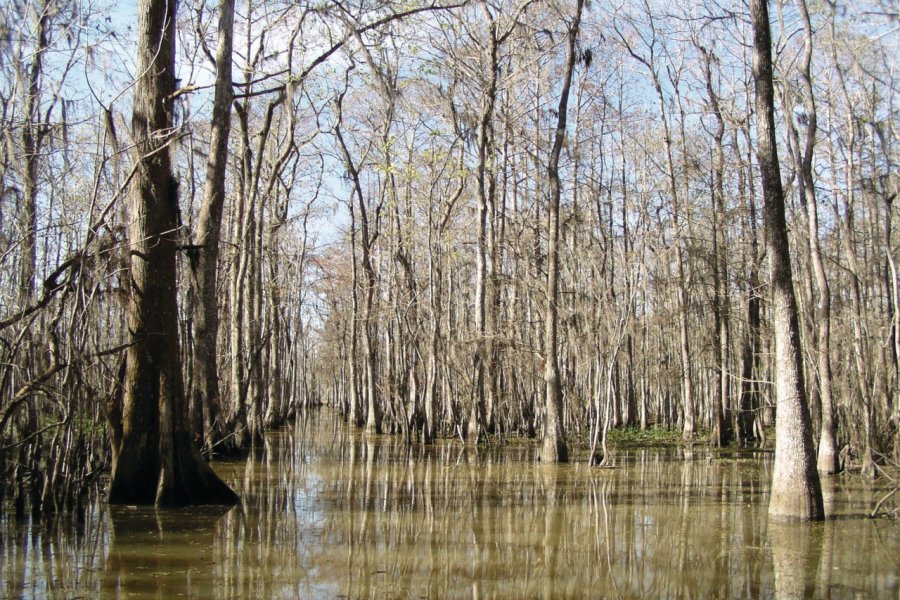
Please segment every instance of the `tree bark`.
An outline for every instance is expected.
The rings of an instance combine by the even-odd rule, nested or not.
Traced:
[[[814,147],[817,130],[817,114],[811,74],[812,48],[812,28],[805,0],[799,0],[798,4],[804,28],[804,51],[801,72],[804,94],[804,106],[807,120],[805,144],[799,166],[801,189],[806,206],[809,234],[809,249],[819,296],[816,311],[818,345],[816,358],[818,371],[821,403],[821,428],[817,456],[817,470],[823,474],[834,474],[838,469],[832,389],[832,373],[830,357],[831,313],[830,287],[826,274],[819,241],[817,200],[813,172]]]
[[[232,80],[232,57],[234,14],[234,0],[219,0],[218,44],[216,54],[216,77],[210,136],[210,146],[203,201],[199,214],[194,244],[190,261],[191,283],[196,300],[194,323],[193,387],[191,391],[191,410],[194,420],[202,413],[204,447],[208,450],[225,435],[224,424],[221,420],[221,404],[218,377],[218,316],[217,271],[222,214],[225,196],[225,180],[233,95]]]
[[[109,499],[111,504],[154,504],[162,506],[201,504],[234,504],[239,498],[205,463],[191,439],[183,387],[178,332],[177,286],[175,253],[179,229],[178,186],[171,169],[169,146],[174,139],[172,95],[175,91],[175,0],[141,0],[138,5],[137,81],[135,85],[132,124],[137,169],[130,189],[130,212],[129,245],[131,252],[129,301],[127,312],[130,338],[124,384],[122,435],[111,477]]]
[[[824,518],[823,502],[819,478],[816,470],[810,419],[803,379],[797,308],[793,287],[782,184],[775,136],[773,74],[771,54],[771,38],[767,0],[751,0],[754,47],[753,74],[756,86],[758,154],[764,199],[765,236],[770,263],[773,304],[771,315],[775,338],[775,386],[777,414],[775,460],[768,514],[773,518],[808,520],[820,520]]]
[[[565,424],[563,420],[558,358],[558,338],[559,230],[559,214],[561,191],[559,172],[559,160],[565,138],[569,95],[576,57],[576,45],[584,0],[576,0],[575,18],[568,29],[568,46],[565,73],[558,108],[558,116],[553,145],[548,163],[548,179],[550,186],[548,251],[545,316],[545,360],[544,371],[545,393],[545,417],[543,438],[540,459],[545,462],[568,462],[568,450],[565,438]]]

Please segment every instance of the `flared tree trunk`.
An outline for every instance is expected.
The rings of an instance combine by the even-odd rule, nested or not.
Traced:
[[[753,74],[756,85],[758,156],[762,181],[767,250],[770,262],[773,303],[771,318],[775,336],[776,438],[775,460],[768,516],[783,519],[820,520],[824,518],[823,502],[812,439],[811,423],[803,380],[797,305],[792,284],[792,276],[786,222],[784,197],[776,144],[774,116],[774,100],[771,53],[771,38],[767,0],[751,0],[754,44]]]
[[[134,90],[132,129],[137,167],[130,191],[130,290],[127,313],[130,339],[124,379],[121,439],[112,468],[109,496],[111,504],[153,504],[164,506],[203,504],[232,504],[239,498],[205,463],[191,439],[182,379],[179,341],[175,254],[179,227],[178,186],[171,169],[169,147],[174,137],[171,99],[175,90],[175,0],[141,0],[138,5],[137,81]]]

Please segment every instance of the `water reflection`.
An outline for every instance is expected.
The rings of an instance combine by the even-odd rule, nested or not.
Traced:
[[[775,585],[775,597],[781,600],[814,597],[819,563],[822,547],[822,524],[771,522],[768,531],[772,555]]]
[[[216,588],[217,574],[212,550],[216,532],[216,524],[229,508],[217,507],[172,511],[158,511],[151,508],[123,507],[109,507],[109,515],[112,526],[111,541],[102,578],[102,598],[170,598],[178,596],[199,597],[212,597]]]
[[[667,597],[897,597],[900,548],[900,524],[864,519],[867,500],[879,495],[866,481],[837,477],[824,485],[835,520],[801,530],[780,528],[766,522],[770,461],[767,455],[694,453],[689,455],[643,450],[618,453],[615,469],[595,469],[582,464],[536,465],[533,446],[525,444],[468,451],[453,440],[427,447],[405,445],[402,440],[352,431],[325,411],[267,438],[248,461],[215,465],[218,471],[241,496],[242,505],[222,515],[88,508],[81,526],[71,523],[49,528],[3,519],[1,532],[0,597],[86,597],[126,595],[260,598],[335,597],[519,598],[599,597],[622,598]]]

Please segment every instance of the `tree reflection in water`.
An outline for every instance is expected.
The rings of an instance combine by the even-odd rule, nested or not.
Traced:
[[[232,507],[207,507],[179,510],[159,510],[143,507],[110,506],[109,512],[112,528],[111,542],[103,574],[102,598],[170,598],[179,596],[198,597],[213,597],[217,578],[213,550],[217,523]]]
[[[243,503],[223,516],[201,512],[182,515],[123,509],[114,513],[101,504],[89,506],[81,525],[62,521],[54,527],[20,524],[5,516],[0,524],[0,597],[88,597],[126,595],[264,598],[339,597],[517,598],[522,597],[718,597],[739,598],[815,596],[897,597],[900,548],[900,522],[863,518],[880,485],[845,475],[827,480],[824,493],[834,519],[802,531],[766,521],[770,455],[748,453],[677,453],[646,449],[617,452],[615,469],[596,469],[577,461],[563,466],[534,463],[535,446],[525,443],[467,449],[452,439],[425,447],[384,436],[365,436],[324,410],[272,435],[244,461],[217,464],[215,468],[240,495]]]
[[[775,597],[780,600],[815,597],[817,574],[822,547],[822,535],[825,524],[821,523],[810,524],[806,523],[769,522],[768,532],[772,555],[775,585]]]

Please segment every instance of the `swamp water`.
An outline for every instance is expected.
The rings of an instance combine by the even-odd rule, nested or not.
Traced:
[[[396,436],[364,437],[324,410],[291,427],[268,435],[262,448],[246,461],[214,464],[216,469],[242,497],[242,505],[229,510],[201,509],[170,511],[93,504],[83,513],[44,523],[17,522],[6,508],[0,517],[0,598],[54,598],[485,598],[584,597],[607,598],[752,598],[767,597],[897,598],[900,593],[900,521],[864,518],[884,490],[851,476],[825,480],[826,503],[835,517],[825,523],[804,526],[769,523],[766,514],[772,455],[646,450],[617,451],[614,469],[589,468],[583,462],[559,466],[534,463],[535,446],[522,443],[465,451],[457,440],[408,449]]]

